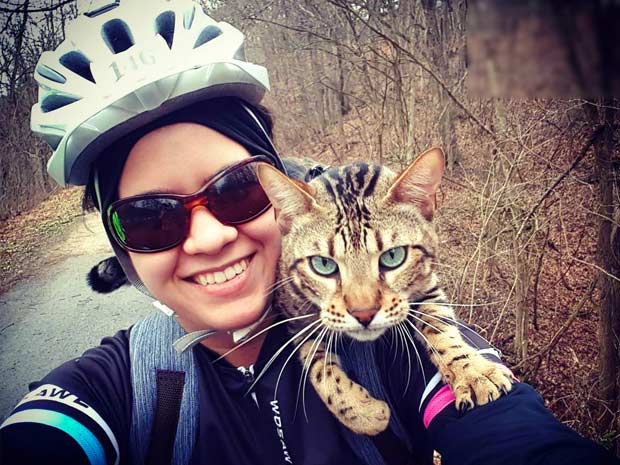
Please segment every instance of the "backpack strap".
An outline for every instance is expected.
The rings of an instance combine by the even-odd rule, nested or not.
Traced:
[[[130,435],[131,463],[138,465],[186,465],[190,460],[195,442],[198,422],[199,402],[198,377],[193,351],[189,350],[180,355],[173,347],[173,342],[186,333],[174,319],[157,310],[141,320],[132,327],[130,334],[130,353],[132,392],[132,415]]]
[[[146,465],[167,465],[171,463],[183,395],[183,388],[185,381],[185,372],[162,370],[157,370],[157,382],[156,409],[150,437],[150,442],[146,460]]]

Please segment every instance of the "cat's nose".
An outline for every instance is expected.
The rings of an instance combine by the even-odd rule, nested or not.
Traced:
[[[368,327],[377,313],[379,309],[375,308],[373,309],[366,309],[360,310],[352,309],[348,309],[348,311],[363,327]]]

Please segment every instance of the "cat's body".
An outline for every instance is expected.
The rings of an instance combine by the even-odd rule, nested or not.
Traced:
[[[283,282],[276,291],[276,298],[286,317],[315,316],[289,322],[302,362],[308,369],[311,383],[332,413],[344,424],[355,432],[373,435],[385,429],[389,420],[389,408],[384,402],[372,398],[364,388],[351,381],[340,368],[338,358],[327,349],[330,334],[343,334],[360,341],[372,341],[391,331],[397,331],[405,340],[412,331],[425,344],[430,358],[455,393],[457,407],[464,409],[492,401],[511,389],[511,375],[507,369],[486,359],[464,341],[459,331],[453,309],[448,306],[434,270],[438,241],[432,221],[435,204],[435,193],[443,172],[443,155],[439,149],[427,151],[398,176],[385,167],[360,162],[328,170],[307,184],[290,180],[269,166],[259,167],[259,177],[276,210],[276,217],[284,237],[278,275]]]
[[[283,234],[282,254],[279,264],[280,283],[276,285],[276,301],[286,317],[308,316],[287,323],[311,383],[328,408],[345,426],[358,433],[373,435],[383,431],[388,425],[390,412],[387,404],[370,396],[365,388],[350,380],[340,367],[338,357],[329,351],[329,335],[344,334],[357,340],[372,341],[393,330],[405,343],[414,344],[409,335],[413,332],[426,347],[430,358],[455,393],[457,407],[462,409],[484,404],[511,390],[511,373],[502,366],[485,359],[464,341],[459,331],[453,310],[448,306],[434,270],[438,241],[432,222],[435,205],[435,193],[443,171],[443,154],[436,148],[426,152],[398,176],[387,168],[360,162],[324,171],[313,162],[309,164],[302,160],[287,162],[293,176],[309,182],[293,181],[266,164],[259,169],[259,177],[276,210],[277,221]],[[127,282],[116,258],[112,256],[95,266],[89,276],[89,285],[99,292],[109,292]]]

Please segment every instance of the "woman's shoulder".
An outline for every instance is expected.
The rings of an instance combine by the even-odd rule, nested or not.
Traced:
[[[61,384],[81,390],[87,389],[98,390],[103,386],[121,384],[129,380],[130,368],[129,345],[129,330],[120,330],[113,336],[103,338],[98,346],[88,349],[80,356],[65,362],[53,370],[41,380],[30,384],[30,391],[44,384]]]
[[[120,450],[127,450],[123,443],[127,441],[130,421],[132,396],[131,391],[131,375],[129,349],[129,330],[123,330],[110,337],[104,338],[99,345],[84,352],[81,356],[66,362],[53,370],[41,380],[30,384],[30,391],[18,404],[0,428],[0,435],[5,463],[12,463],[11,450],[17,451],[21,449],[19,442],[37,436],[39,446],[31,462],[43,459],[48,463],[62,463],[63,455],[77,447],[88,455],[90,462],[96,454],[102,459],[101,463],[115,463]],[[30,463],[22,457],[18,463]]]

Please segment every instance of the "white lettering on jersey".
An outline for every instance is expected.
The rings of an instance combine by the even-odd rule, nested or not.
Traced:
[[[276,427],[276,432],[280,440],[282,448],[284,460],[288,463],[293,464],[293,462],[284,439],[284,433],[282,427],[282,421],[279,408],[279,404],[277,400],[274,400],[270,402],[272,409],[274,423]]]

